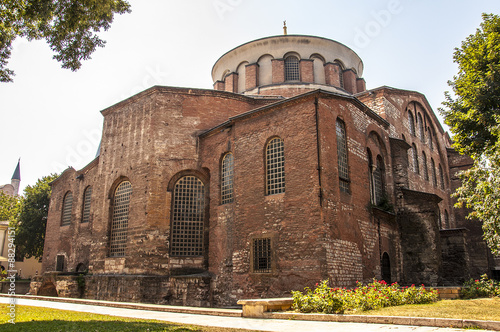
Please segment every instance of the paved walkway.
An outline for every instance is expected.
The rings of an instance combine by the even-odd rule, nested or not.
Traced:
[[[408,331],[425,332],[435,331],[438,332],[467,331],[460,329],[393,325],[350,323],[322,322],[300,321],[269,319],[253,319],[237,317],[226,317],[206,315],[152,311],[148,310],[128,309],[81,304],[67,303],[17,298],[16,305],[23,305],[43,307],[66,310],[102,314],[124,317],[144,319],[153,319],[177,323],[196,325],[248,329],[248,330],[289,332],[294,331],[307,332],[311,331],[318,332],[326,331],[345,332],[364,331],[362,332],[383,331],[410,332]],[[9,303],[9,298],[5,297],[0,297],[0,303]]]

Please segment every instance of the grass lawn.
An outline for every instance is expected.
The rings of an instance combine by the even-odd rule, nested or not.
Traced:
[[[427,317],[436,318],[445,318],[466,319],[483,320],[500,321],[500,298],[486,298],[466,300],[443,300],[430,304],[412,305],[408,305],[393,307],[388,307],[376,310],[372,310],[363,312],[358,312],[355,314],[368,315],[393,316]]]
[[[47,308],[16,305],[16,323],[12,324],[7,321],[11,318],[6,313],[8,312],[7,304],[0,304],[0,331],[27,332],[33,331],[68,332],[84,332],[88,331],[97,332],[103,332],[114,331],[118,332],[127,331],[142,331],[183,332],[199,331],[208,332],[230,332],[245,331],[249,330],[196,326],[179,324],[153,320],[130,319],[126,318],[88,313],[60,310]]]

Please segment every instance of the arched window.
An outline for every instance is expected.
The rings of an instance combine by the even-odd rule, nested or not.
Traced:
[[[438,170],[440,183],[440,187],[443,191],[445,188],[445,183],[443,171],[441,164],[438,165]]]
[[[418,113],[417,116],[417,121],[419,133],[420,138],[422,142],[425,142],[425,139],[424,126],[422,117],[420,113]]]
[[[408,114],[409,130],[411,135],[414,136],[416,136],[415,129],[415,124],[413,115],[409,109]]]
[[[266,147],[266,194],[271,195],[285,192],[285,166],[284,147],[284,143],[282,139],[277,137],[269,141]]]
[[[431,166],[432,182],[434,187],[437,187],[437,182],[436,169],[434,160],[431,157]]]
[[[380,155],[378,155],[377,158],[375,167],[373,173],[374,200],[374,204],[378,205],[381,203],[385,196],[384,181],[384,165],[382,159]]]
[[[424,179],[427,181],[429,181],[429,176],[428,171],[427,160],[426,155],[424,151],[422,151],[422,164]]]
[[[413,167],[413,171],[418,174],[419,174],[419,167],[418,154],[417,149],[415,144],[413,142],[412,147],[412,151]]]
[[[115,191],[113,199],[113,207],[111,224],[109,253],[110,257],[118,257],[125,256],[125,251],[127,239],[128,228],[129,204],[132,191],[132,184],[128,181],[123,181],[118,186]]]
[[[69,225],[71,222],[72,207],[73,199],[71,191],[68,191],[65,195],[63,201],[62,217],[61,222],[61,226]]]
[[[433,137],[432,132],[430,127],[428,127],[428,138],[429,146],[431,150],[432,152],[433,150]]]
[[[234,196],[233,186],[234,172],[234,159],[233,154],[229,152],[225,154],[222,160],[221,175],[221,204],[224,204],[233,202]]]
[[[299,81],[300,79],[299,64],[299,59],[295,56],[287,56],[284,62],[285,70],[285,81]]]
[[[177,181],[174,187],[173,197],[172,220],[171,252],[172,256],[199,256],[203,255],[204,239],[205,211],[205,187],[202,181],[194,176],[184,176]]]
[[[348,193],[350,192],[349,185],[349,175],[347,145],[347,139],[346,134],[345,125],[343,121],[337,118],[336,125],[337,148],[338,162],[339,184],[341,191]]]
[[[82,217],[81,222],[84,223],[89,222],[90,216],[91,197],[92,193],[92,187],[88,186],[85,190],[83,197]]]
[[[337,60],[333,61],[337,64],[338,64],[339,80],[339,86],[340,88],[344,88],[343,72],[344,70],[343,64],[339,61]]]

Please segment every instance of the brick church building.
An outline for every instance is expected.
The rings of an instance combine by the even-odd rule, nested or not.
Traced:
[[[99,156],[80,171],[70,167],[53,183],[43,259],[43,275],[33,281],[31,293],[123,301],[202,306],[230,306],[244,298],[279,297],[329,278],[331,285],[346,287],[375,278],[403,284],[454,285],[494,269],[494,261],[482,239],[480,222],[465,221],[466,211],[454,209],[450,195],[459,184],[455,172],[470,166],[470,159],[457,154],[423,94],[385,86],[366,91],[362,61],[353,50],[335,41],[314,36],[284,35],[253,40],[224,54],[212,67],[214,90],[154,86],[102,111],[104,122]]]

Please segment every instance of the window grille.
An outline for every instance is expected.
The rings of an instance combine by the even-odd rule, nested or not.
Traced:
[[[89,222],[90,214],[91,199],[92,191],[92,187],[88,186],[90,187],[87,187],[84,193],[84,199],[82,213],[82,221],[80,222],[84,223]]]
[[[128,181],[123,181],[117,188],[114,195],[112,219],[111,225],[110,248],[110,257],[120,257],[125,255],[125,251],[127,238],[130,196],[131,198],[132,191],[132,184]]]
[[[337,120],[336,123],[337,150],[338,158],[338,168],[339,176],[340,190],[344,192],[349,193],[349,172],[348,167],[347,144],[346,133],[345,128],[345,124],[341,120]]]
[[[440,187],[443,191],[445,188],[444,181],[445,183],[443,171],[441,164],[440,165],[439,163],[438,168],[440,183]]]
[[[334,62],[338,65],[339,79],[339,84],[340,88],[344,88],[343,73],[343,67],[341,63],[337,61]]]
[[[284,148],[284,144],[282,139],[277,137],[273,139],[267,144],[266,149],[266,194],[271,195],[285,192],[285,165]]]
[[[426,155],[424,151],[422,151],[422,163],[424,179],[427,181],[429,181],[429,176],[428,171],[427,160]]]
[[[432,152],[433,150],[433,141],[431,129],[429,126],[428,131],[428,136],[429,146],[431,150]]]
[[[434,187],[437,187],[437,180],[435,164],[433,159],[431,157],[431,166],[432,178],[432,182]]]
[[[419,167],[418,154],[417,149],[415,144],[412,144],[413,162],[413,171],[418,174],[419,174]]]
[[[172,233],[171,254],[174,256],[201,256],[203,253],[203,242],[205,211],[205,190],[204,185],[201,180],[194,176],[184,176],[176,182],[174,189],[174,193],[172,215]]]
[[[381,203],[385,195],[384,191],[383,174],[383,163],[379,155],[377,158],[377,164],[375,169],[373,173],[374,188],[375,200],[375,204],[377,205]]]
[[[64,198],[63,203],[62,217],[61,224],[62,226],[71,224],[72,205],[73,197],[72,199],[72,194],[71,192],[67,192]]]
[[[412,111],[408,111],[408,115],[409,127],[410,133],[412,136],[416,136],[415,129],[415,125],[414,118],[411,112]]]
[[[258,239],[253,239],[253,272],[258,273],[270,273],[272,270],[271,261],[272,263],[271,252],[271,238],[262,238]]]
[[[234,196],[234,189],[233,185],[234,175],[234,158],[232,153],[227,153],[223,158],[222,162],[221,179],[221,204],[224,204],[233,202]]]
[[[294,56],[290,56],[286,58],[284,63],[285,67],[285,81],[298,81],[300,80],[299,67],[299,59]]]
[[[422,117],[420,113],[418,113],[417,116],[417,120],[419,131],[419,135],[422,142],[425,142],[425,139],[424,126]]]

